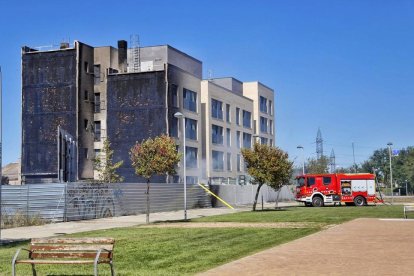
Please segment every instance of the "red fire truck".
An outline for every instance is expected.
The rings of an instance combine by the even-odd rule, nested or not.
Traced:
[[[382,202],[376,198],[375,174],[361,173],[363,174],[312,174],[302,175],[297,177],[296,196],[296,201],[305,203],[306,206],[310,206],[321,207],[327,204],[345,203],[347,205],[363,206],[371,203]]]

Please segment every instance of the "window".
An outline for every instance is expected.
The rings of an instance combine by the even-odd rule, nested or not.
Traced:
[[[197,93],[195,92],[184,88],[183,91],[183,108],[194,112],[197,112]]]
[[[222,102],[214,99],[212,99],[211,104],[211,109],[212,117],[218,119],[223,119]]]
[[[271,115],[273,115],[273,109],[272,102],[273,101],[269,100],[269,108],[268,108],[270,116]]]
[[[89,63],[88,62],[84,62],[84,70],[87,74],[89,71]]]
[[[198,177],[196,176],[186,176],[186,183],[189,184],[197,184],[198,182]]]
[[[83,152],[84,156],[85,159],[89,159],[89,152],[88,148],[83,148]]]
[[[326,185],[330,185],[331,183],[331,177],[323,177],[323,184]]]
[[[170,105],[174,107],[179,107],[178,102],[178,89],[177,85],[173,84],[170,84],[169,87],[169,95]]]
[[[230,123],[231,122],[230,117],[230,105],[228,104],[226,104],[226,122]]]
[[[251,112],[250,112],[243,110],[243,126],[246,128],[251,128]]]
[[[272,134],[273,134],[273,121],[271,120],[269,120],[269,133]]]
[[[213,170],[218,171],[223,171],[224,169],[224,159],[223,161],[224,156],[223,152],[213,150],[212,153],[212,164]]]
[[[84,100],[89,100],[89,94],[88,90],[85,90],[84,93]]]
[[[99,149],[94,149],[95,154],[95,158],[98,158],[100,156],[101,150]]]
[[[251,134],[245,133],[243,133],[243,147],[246,148],[251,148]]]
[[[169,135],[172,137],[178,137],[178,118],[174,117],[172,117],[172,119],[169,125]]]
[[[227,170],[230,171],[231,171],[231,153],[227,153]]]
[[[308,177],[307,180],[307,186],[311,186],[315,184],[315,177]]]
[[[186,147],[186,167],[189,168],[197,168],[197,161],[198,149],[193,147]]]
[[[241,172],[241,155],[239,154],[237,154],[237,171],[240,172]]]
[[[185,123],[186,139],[198,140],[197,139],[197,121],[192,119],[186,118],[185,119]]]
[[[238,149],[242,148],[241,147],[241,135],[240,131],[237,131],[236,134],[236,144]]]
[[[266,133],[268,132],[268,129],[267,118],[265,118],[261,116],[260,117],[260,131]]]
[[[101,109],[101,106],[100,93],[95,93],[94,96],[94,112],[96,113],[100,113]]]
[[[239,125],[240,125],[240,108],[236,108],[236,124]]]
[[[273,146],[273,141],[274,140],[270,139],[270,146]]]
[[[231,145],[231,131],[228,127],[226,130],[226,145],[230,147]]]
[[[94,83],[95,85],[99,85],[101,81],[101,65],[97,64],[95,65],[94,66]]]
[[[263,137],[261,137],[260,140],[262,145],[264,145],[268,144],[268,139]]]
[[[95,135],[94,134],[95,141],[101,141],[101,121],[95,121],[94,124],[94,133]]]
[[[212,125],[212,143],[217,144],[223,144],[223,128],[219,126],[215,125]]]
[[[260,97],[260,111],[264,113],[267,113],[267,99],[265,97],[261,96]]]
[[[84,119],[84,126],[85,130],[86,130],[90,129],[88,128],[89,124],[89,121],[86,119]]]

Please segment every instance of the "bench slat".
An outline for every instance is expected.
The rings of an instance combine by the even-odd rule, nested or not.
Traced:
[[[90,244],[86,245],[74,244],[53,244],[43,245],[33,244],[29,247],[31,251],[96,251],[100,249],[105,249],[111,251],[113,250],[113,245],[111,244],[100,245]]]
[[[35,239],[31,239],[31,244],[39,244],[37,243],[44,244],[48,244],[52,243],[52,244],[56,243],[63,244],[114,244],[115,240],[112,238],[33,238]]]
[[[32,253],[31,257],[34,259],[55,259],[53,258],[71,259],[81,258],[94,259],[96,256],[96,252],[34,252],[36,253]],[[100,257],[100,259],[108,259],[111,257],[111,253],[105,252],[101,252]]]

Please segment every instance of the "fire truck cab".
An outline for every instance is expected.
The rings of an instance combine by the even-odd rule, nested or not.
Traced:
[[[345,203],[347,205],[365,206],[369,203],[374,203],[378,202],[376,195],[376,190],[375,175],[366,173],[360,174],[309,174],[296,177],[297,182],[296,189],[296,201],[302,202],[307,206],[321,207],[327,204]]]

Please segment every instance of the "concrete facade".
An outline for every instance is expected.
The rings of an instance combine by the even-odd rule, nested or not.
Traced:
[[[254,112],[255,132],[255,136],[258,141],[263,144],[275,145],[275,125],[274,120],[275,116],[274,101],[274,91],[270,88],[260,83],[260,82],[255,81],[253,82],[243,82],[243,95],[253,100],[254,104],[253,110]]]
[[[251,147],[254,133],[253,128],[253,100],[243,96],[242,91],[236,89],[242,87],[242,83],[234,79],[230,79],[228,83],[235,83],[234,90],[231,90],[234,86],[228,86],[224,87],[218,84],[223,84],[222,79],[217,81],[213,80],[203,80],[201,84],[202,97],[203,119],[204,138],[203,143],[203,155],[206,165],[206,176],[214,183],[221,183],[226,184],[235,183],[239,183],[241,177],[245,176],[246,174],[241,154],[241,150],[244,146],[245,139],[242,138],[247,137],[248,143]],[[250,127],[243,125],[243,111],[247,111],[251,114]],[[221,130],[221,135],[217,135],[217,129]]]

